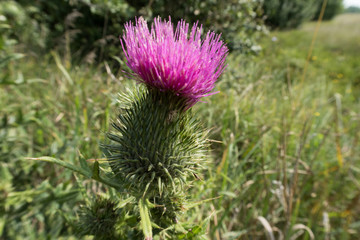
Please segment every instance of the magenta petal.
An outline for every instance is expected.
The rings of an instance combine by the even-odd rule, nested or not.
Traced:
[[[157,88],[161,91],[170,91],[189,100],[189,104],[193,105],[202,97],[214,94],[210,93],[213,89],[216,81],[226,66],[225,60],[228,53],[228,49],[220,37],[221,36],[209,31],[203,40],[201,34],[202,27],[198,28],[198,23],[194,24],[189,33],[189,24],[183,20],[179,21],[175,30],[169,17],[169,21],[162,21],[160,17],[155,18],[150,30],[149,29],[146,21],[141,17],[135,20],[135,26],[129,21],[125,26],[125,32],[122,38],[121,42],[123,50],[127,59],[127,65],[135,74],[140,81],[153,88]]]

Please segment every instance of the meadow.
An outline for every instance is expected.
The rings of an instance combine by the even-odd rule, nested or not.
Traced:
[[[263,49],[257,56],[238,55],[232,52],[228,58],[228,67],[217,84],[218,94],[204,98],[205,102],[197,104],[193,110],[206,128],[210,130],[208,164],[201,176],[194,180],[188,194],[195,201],[210,199],[188,210],[182,215],[183,233],[178,239],[357,239],[360,234],[360,97],[360,14],[341,14],[331,21],[322,23],[317,32],[315,22],[307,23],[297,30],[271,32],[261,42]],[[40,56],[30,51],[22,58],[12,60],[8,68],[6,79],[0,82],[0,239],[77,239],[75,223],[80,219],[81,206],[100,195],[112,198],[116,193],[103,185],[57,165],[28,159],[44,156],[50,156],[75,165],[87,164],[91,166],[96,158],[100,163],[100,167],[106,169],[107,164],[98,145],[104,141],[112,119],[116,117],[119,107],[118,94],[134,87],[136,83],[126,78],[119,67],[124,65],[120,48],[117,63],[104,62],[97,67],[86,63],[72,64],[71,53],[61,55],[55,51]],[[130,207],[122,202],[124,220],[117,228],[122,229],[133,228],[138,219],[127,216]],[[312,53],[308,56],[314,33],[318,33]],[[117,196],[124,200],[128,196]]]

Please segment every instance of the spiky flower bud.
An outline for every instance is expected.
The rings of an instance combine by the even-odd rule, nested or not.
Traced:
[[[184,111],[185,106],[184,99],[171,93],[161,92],[155,89],[146,89],[142,88],[136,93],[127,107],[124,107],[118,117],[117,121],[112,124],[116,132],[108,133],[108,138],[112,140],[114,144],[103,145],[111,154],[108,158],[111,167],[120,181],[126,185],[128,190],[135,196],[141,196],[146,195],[150,197],[179,191],[186,182],[187,177],[195,173],[200,166],[204,157],[205,133],[199,126],[199,122],[193,117],[190,111]]]
[[[82,236],[87,235],[93,235],[97,239],[116,239],[116,233],[115,226],[118,220],[119,216],[115,210],[116,204],[108,199],[98,197],[88,206],[83,206],[80,211],[79,216],[79,220],[77,225],[77,229],[78,235]]]

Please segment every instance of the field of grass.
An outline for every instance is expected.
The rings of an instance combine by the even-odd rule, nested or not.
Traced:
[[[298,30],[271,33],[262,43],[264,50],[257,56],[229,55],[227,70],[216,85],[220,93],[204,99],[207,103],[199,103],[193,109],[206,128],[210,129],[209,165],[199,180],[195,181],[188,193],[194,201],[215,198],[184,213],[180,222],[200,225],[195,231],[207,233],[201,239],[357,239],[360,234],[360,63],[360,15],[339,15],[334,21],[322,23],[305,73],[304,69],[316,23],[308,23]],[[29,53],[23,58],[12,62],[7,68],[7,81],[0,81],[0,239],[76,239],[75,230],[81,206],[100,195],[112,197],[115,193],[98,183],[75,174],[57,165],[25,159],[29,157],[51,156],[76,165],[86,162],[90,165],[97,159],[103,158],[99,145],[104,139],[110,123],[119,110],[118,93],[134,87],[134,83],[124,77],[116,64],[109,67],[107,63],[94,67],[86,65],[72,66],[69,59],[53,52],[44,56],[34,56]],[[125,228],[134,223],[127,219],[118,228]],[[101,167],[106,168],[106,163],[102,162]],[[184,239],[191,239],[189,233]]]

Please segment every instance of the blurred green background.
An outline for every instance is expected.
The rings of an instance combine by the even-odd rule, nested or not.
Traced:
[[[124,23],[141,15],[150,21],[156,16],[171,17],[173,22],[182,19],[203,24],[205,31],[212,30],[221,33],[230,50],[227,69],[215,87],[220,93],[204,99],[205,103],[199,103],[193,108],[206,129],[210,129],[209,165],[200,180],[194,181],[188,195],[195,200],[214,199],[185,212],[180,221],[197,227],[177,237],[184,239],[357,239],[360,235],[360,41],[360,9],[337,0],[322,0],[192,0],[176,1],[154,0],[52,0],[16,1],[2,0],[0,6],[0,239],[81,239],[76,226],[82,221],[81,207],[95,201],[97,195],[112,197],[115,193],[100,184],[84,178],[53,164],[29,160],[24,157],[52,156],[77,165],[85,159],[89,164],[104,157],[99,148],[111,121],[118,112],[118,93],[134,86],[133,81],[126,78],[123,73],[126,68],[119,38],[122,34]],[[136,220],[128,217],[131,207],[123,208],[118,229],[126,239],[141,239],[141,235],[130,235]],[[322,6],[327,7],[321,15]],[[324,17],[320,25],[319,17]]]

